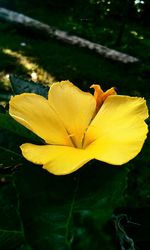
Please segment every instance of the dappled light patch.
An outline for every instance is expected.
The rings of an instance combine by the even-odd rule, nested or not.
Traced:
[[[143,36],[138,34],[139,33],[133,30],[131,30],[130,33],[136,38],[140,40],[143,40],[145,38]]]
[[[4,49],[2,50],[4,54],[9,55],[12,57],[17,59],[19,64],[23,66],[26,70],[32,80],[37,81],[41,81],[46,84],[50,84],[54,81],[54,77],[50,75],[50,74],[37,64],[33,62],[32,61],[34,60],[28,57],[23,55],[21,52],[17,52],[10,49]],[[35,77],[36,74],[36,79]]]
[[[0,82],[2,82],[4,87],[7,89],[9,89],[10,84],[9,75],[10,74],[5,73],[7,72],[1,71],[0,74]]]

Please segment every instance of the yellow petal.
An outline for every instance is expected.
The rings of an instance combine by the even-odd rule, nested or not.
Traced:
[[[26,94],[17,95],[11,98],[9,112],[12,117],[20,123],[32,131],[40,137],[46,141],[44,142],[51,144],[68,145],[72,145],[71,141],[63,125],[55,112],[49,105],[48,100],[41,96],[40,95],[25,93]]]
[[[62,121],[70,136],[75,146],[79,147],[80,149],[82,146],[82,142],[84,135],[85,131],[87,128],[92,118],[95,111],[96,106],[96,102],[94,96],[89,93],[81,91],[81,90],[68,81],[63,81],[53,84],[51,87],[48,98],[50,106],[52,106],[56,112],[59,116],[60,120]]]
[[[63,175],[71,173],[75,171],[81,167],[92,158],[87,154],[86,150],[74,148],[74,147],[63,146],[45,145],[40,146],[27,143],[21,146],[22,153],[25,158],[30,161],[36,164],[40,164],[43,165],[43,168],[56,175]]]
[[[106,162],[110,164],[119,165],[123,164],[127,162],[136,156],[140,151],[146,138],[146,135],[148,131],[146,123],[144,121],[148,116],[148,112],[145,100],[142,98],[131,97],[125,96],[119,96],[109,96],[105,101],[101,108],[93,120],[88,129],[85,137],[84,146],[88,151],[89,149],[96,159]]]

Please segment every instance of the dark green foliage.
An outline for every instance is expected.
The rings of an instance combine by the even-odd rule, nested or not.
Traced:
[[[20,217],[19,206],[19,202],[18,197],[13,179],[13,177],[9,176],[5,176],[5,177],[1,175],[0,178],[0,190],[1,188],[0,197],[0,218],[1,216],[0,223],[0,249],[15,250],[30,250],[33,248],[30,248],[25,239],[24,232],[24,231]]]
[[[120,169],[119,171],[106,165],[97,166],[97,162],[93,162],[90,166],[86,166],[77,173],[63,177],[59,177],[51,175],[47,172],[26,162],[23,167],[19,167],[11,181],[6,175],[5,180],[0,195],[1,199],[0,206],[4,210],[3,197],[5,197],[5,210],[9,218],[5,217],[1,217],[0,231],[4,231],[5,235],[0,236],[0,242],[9,248],[13,244],[15,239],[16,244],[20,244],[24,239],[23,235],[25,234],[26,242],[34,249],[40,250],[49,249],[83,249],[86,245],[86,249],[91,249],[96,250],[103,243],[104,249],[108,249],[110,240],[103,227],[107,221],[111,218],[112,213],[117,204],[121,202],[121,194],[126,185],[126,171]],[[13,207],[14,210],[9,211],[9,207]],[[7,231],[5,231],[5,223],[7,226]],[[6,197],[5,188],[8,193]],[[12,215],[15,211],[17,215]],[[18,231],[15,235],[13,231]],[[12,185],[15,185],[15,191],[14,189]],[[83,239],[86,239],[83,245]],[[7,221],[9,219],[9,225]],[[5,237],[3,243],[3,237]]]
[[[149,136],[141,153],[130,163],[121,168],[110,166],[97,161],[92,161],[77,172],[67,176],[53,176],[38,166],[33,165],[23,159],[19,146],[23,143],[27,142],[43,144],[39,138],[11,118],[8,113],[8,102],[12,93],[11,88],[4,88],[1,79],[0,101],[7,101],[6,109],[0,106],[0,240],[0,249],[15,250],[69,250],[113,250],[120,249],[118,233],[113,222],[108,224],[114,212],[118,216],[125,213],[134,224],[122,221],[119,225],[134,242],[137,249],[145,250],[149,244],[150,194],[149,182],[150,176],[150,158],[149,153],[150,143]],[[0,5],[25,14],[63,30],[101,44],[135,56],[140,59],[140,64],[130,66],[110,61],[86,50],[59,43],[54,40],[46,40],[42,37],[37,37],[8,24],[0,22],[0,48],[5,49],[10,49],[28,57],[48,72],[57,80],[64,80],[68,79],[84,90],[89,90],[89,86],[94,83],[100,83],[103,89],[116,86],[120,94],[144,96],[149,100],[150,96],[150,88],[148,82],[150,69],[149,62],[149,47],[150,43],[149,36],[150,32],[147,28],[149,20],[149,1],[145,0],[143,5],[139,6],[142,11],[137,13],[137,5],[133,5],[133,1],[118,1],[112,0],[110,4],[106,1],[79,0],[75,1],[47,0],[16,1],[2,0]],[[19,78],[12,74],[11,79],[14,94],[19,94],[25,92],[34,92],[47,97],[48,88],[38,84],[23,79],[30,78],[30,72],[14,57],[7,54],[0,50],[0,72],[19,75]],[[27,46],[20,46],[23,41]]]
[[[33,165],[23,159],[17,148],[25,139],[32,142],[32,134],[28,133],[22,126],[17,123],[3,110],[0,116],[0,122],[1,132],[0,136],[1,144],[0,150],[1,150],[0,158],[1,166],[0,171],[2,176],[0,180],[2,187],[0,194],[1,221],[0,226],[0,246],[4,247],[8,249],[15,248],[19,250],[23,245],[27,250],[28,244],[34,249],[38,250],[51,249],[57,250],[62,249],[84,249],[85,245],[87,250],[91,248],[95,250],[103,244],[104,250],[109,249],[111,240],[110,236],[105,232],[104,227],[106,223],[110,220],[114,210],[122,201],[122,194],[126,188],[127,172],[125,169],[119,169],[94,161],[88,164],[76,173],[65,176],[54,176],[41,168]],[[39,93],[43,91],[43,86],[37,83],[36,85],[32,85],[32,92],[37,91],[37,85]],[[13,88],[18,92],[18,77],[13,80]],[[27,87],[27,82],[21,80],[22,88]],[[13,176],[8,176],[11,172],[13,170]],[[86,239],[84,245],[82,239]],[[10,207],[14,208],[9,212]],[[9,139],[5,142],[5,138]]]
[[[20,124],[18,123],[6,112],[5,114],[1,113],[0,114],[0,129],[4,129],[16,134],[22,137],[31,141],[31,140],[36,143],[39,143],[43,140],[38,137],[38,136],[34,134],[26,128]]]
[[[44,96],[46,99],[48,96],[48,92],[49,88],[48,87],[41,84],[40,83],[38,84],[32,81],[22,80],[24,79],[19,78],[16,76],[15,75],[11,75],[10,78],[11,85],[13,92],[14,96],[15,95],[23,93],[34,93]]]
[[[0,88],[0,101],[4,101],[8,102],[10,100],[11,94],[11,93],[2,89],[2,91]]]
[[[116,171],[116,169],[105,166],[97,166],[97,161],[90,166],[88,165],[77,173],[71,175],[58,177],[51,175],[47,172],[43,171],[39,168],[34,166],[26,166],[16,172],[17,184],[17,188],[19,189],[20,195],[21,212],[27,239],[33,248],[37,249],[83,249],[82,244],[83,237],[88,242],[83,245],[87,244],[87,249],[97,249],[101,244],[101,240],[102,238],[107,250],[107,242],[109,238],[104,233],[102,229],[108,219],[110,219],[116,202],[119,203],[121,198],[120,192],[125,188],[126,179],[124,170]],[[98,235],[100,241],[96,241]],[[22,178],[24,179],[24,183],[22,183]]]

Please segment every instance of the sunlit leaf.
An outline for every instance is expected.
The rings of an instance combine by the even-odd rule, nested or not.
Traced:
[[[33,81],[24,80],[14,75],[11,75],[10,78],[10,80],[13,92],[16,96],[16,94],[29,93],[34,93],[44,96],[46,99],[48,95],[48,90],[49,90],[48,86],[44,86],[43,84],[33,82]]]

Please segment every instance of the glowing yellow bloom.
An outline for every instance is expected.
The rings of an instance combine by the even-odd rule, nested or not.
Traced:
[[[10,115],[16,120],[39,136],[45,141],[45,145],[36,145],[28,143],[21,145],[22,155],[28,160],[36,164],[40,164],[51,173],[58,175],[68,174],[78,169],[93,158],[113,165],[120,165],[126,163],[137,155],[140,151],[146,138],[146,135],[148,131],[147,126],[144,120],[148,117],[148,112],[146,104],[143,98],[116,95],[114,87],[104,93],[99,85],[94,85],[90,86],[95,90],[94,95],[82,91],[78,88],[68,81],[62,81],[52,85],[49,91],[48,100],[41,96],[36,94],[28,93],[17,95],[11,98],[10,105]]]

